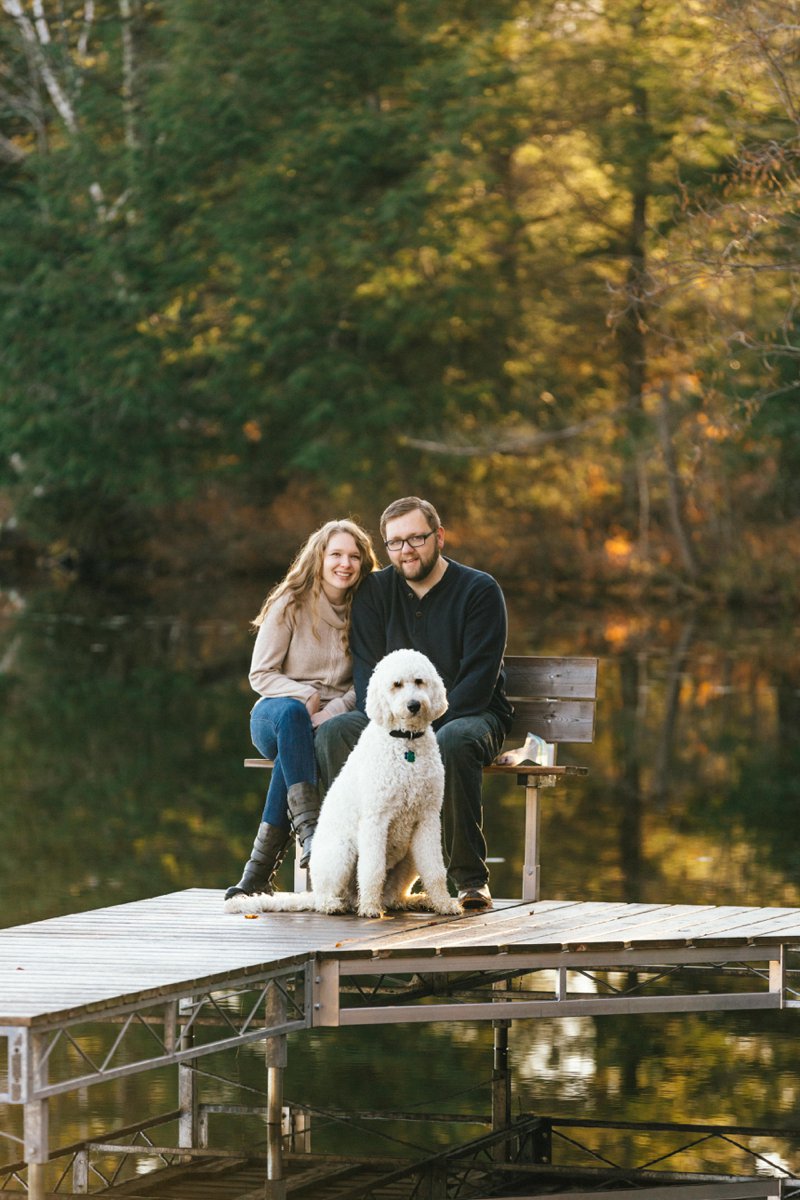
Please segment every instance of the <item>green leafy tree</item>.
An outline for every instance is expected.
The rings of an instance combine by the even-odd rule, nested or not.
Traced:
[[[156,280],[150,222],[138,184],[141,152],[136,100],[140,74],[135,57],[140,37],[144,43],[150,14],[142,5],[135,23],[130,4],[94,6],[94,19],[48,4],[34,23],[24,6],[5,0],[4,47],[18,91],[5,105],[16,153],[9,163],[0,207],[1,375],[0,439],[3,472],[18,511],[34,530],[94,554],[120,551],[147,506],[170,492],[180,440],[177,424],[169,419],[171,396],[152,345],[142,334]]]
[[[451,420],[460,424],[499,416],[508,398],[498,386],[514,306],[502,275],[514,218],[496,185],[506,166],[513,139],[503,110],[514,73],[496,48],[513,5],[494,5],[490,14],[466,4],[400,5],[377,0],[357,8],[335,6],[312,18],[304,5],[273,5],[257,51],[237,56],[236,83],[255,67],[245,90],[258,135],[240,156],[234,149],[210,206],[190,218],[213,252],[204,282],[185,285],[176,301],[199,337],[210,309],[220,316],[204,386],[219,398],[219,437],[231,455],[230,465],[263,497],[273,495],[300,471],[335,486],[360,478],[400,486],[411,474],[397,450],[403,435]],[[169,96],[179,113],[162,153],[181,179],[193,163],[208,162],[194,96],[209,96],[221,74],[217,38],[213,57],[194,56],[191,41],[176,39]],[[177,326],[166,326],[163,349],[187,367],[196,351]],[[252,33],[251,14],[241,7],[228,20],[240,49]],[[186,5],[185,13],[194,28],[208,22],[207,6]],[[196,87],[189,93],[182,80],[189,71]]]
[[[651,576],[660,563],[704,587],[715,579],[738,513],[750,516],[737,483],[757,435],[785,481],[794,461],[782,442],[794,426],[788,393],[757,404],[768,336],[791,293],[791,276],[758,272],[758,252],[784,260],[792,231],[791,36],[775,33],[776,45],[743,36],[741,5],[635,0],[604,6],[578,0],[507,0],[485,7],[463,0],[378,0],[311,10],[307,3],[105,0],[88,9],[42,0],[36,21],[22,0],[2,0],[1,46],[11,85],[0,97],[0,149],[7,184],[0,196],[0,485],[30,529],[101,556],[129,544],[174,501],[207,492],[263,507],[301,483],[327,503],[373,509],[398,491],[425,490],[463,516],[463,528],[495,526],[494,552],[513,569],[521,539],[531,539],[554,570],[604,572],[612,545],[620,570]],[[741,244],[759,295],[720,280],[737,211],[771,216]],[[757,112],[783,155],[780,174],[746,169],[741,123]],[[711,334],[722,315],[753,344],[733,375],[723,365],[731,349]],[[790,488],[765,497],[787,509]],[[731,87],[731,62],[748,65]],[[781,86],[769,91],[777,63]]]

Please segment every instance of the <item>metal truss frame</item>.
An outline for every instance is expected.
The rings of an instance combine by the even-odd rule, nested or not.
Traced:
[[[470,1021],[656,1012],[725,1011],[799,1007],[798,992],[787,984],[787,948],[780,945],[712,948],[688,947],[666,951],[617,951],[541,953],[502,951],[492,955],[424,956],[391,957],[387,962],[376,958],[318,959],[314,976],[312,1017],[314,1026],[337,1026],[466,1020]],[[710,992],[691,986],[701,971],[750,983],[749,989]],[[543,987],[500,991],[494,986],[529,976],[543,976]],[[598,990],[589,995],[573,986],[577,977],[591,980]],[[674,989],[677,983],[685,984],[679,993]]]
[[[0,1026],[0,1038],[6,1038],[8,1049],[7,1085],[0,1092],[0,1103],[27,1104],[93,1084],[163,1066],[182,1063],[215,1052],[302,1029],[310,1026],[311,975],[309,962],[234,980],[191,993],[163,995],[32,1027]],[[115,1026],[112,1042],[101,1054],[90,1054],[81,1038],[81,1027]],[[267,996],[273,986],[285,997],[285,1011],[280,1020],[271,1022],[267,1014]],[[134,1036],[144,1029],[150,1053],[134,1047],[134,1058],[122,1062]],[[64,1050],[57,1080],[49,1078],[59,1050]]]
[[[218,1107],[199,1104],[195,1074],[197,1058],[265,1039],[268,1081],[267,1124],[274,1145],[269,1170],[279,1172],[281,1139],[288,1134],[282,1100],[287,1034],[310,1027],[468,1021],[494,1021],[496,1063],[502,1064],[503,1041],[512,1020],[589,1015],[800,1008],[795,970],[788,970],[787,960],[800,949],[773,943],[763,945],[613,949],[581,947],[566,951],[504,949],[448,954],[416,953],[317,955],[259,973],[245,973],[191,990],[190,984],[144,998],[26,1026],[0,1026],[7,1048],[7,1081],[0,1066],[0,1102],[24,1106],[24,1139],[9,1136],[25,1158],[0,1170],[0,1179],[27,1187],[30,1200],[44,1200],[46,1163],[55,1158],[67,1160],[58,1187],[71,1175],[74,1193],[87,1193],[92,1182],[111,1187],[117,1176],[101,1176],[89,1153],[128,1157],[144,1152],[169,1165],[174,1156],[221,1155],[208,1149],[208,1115]],[[168,1065],[179,1067],[179,1108],[166,1116],[119,1132],[123,1135],[50,1153],[48,1133],[48,1100],[91,1084]],[[542,1134],[520,1129],[510,1117],[507,1077],[503,1075],[493,1093],[493,1130],[471,1162],[477,1167],[485,1151],[491,1161],[518,1157],[521,1166],[559,1171],[542,1153]],[[178,1119],[178,1148],[160,1146],[152,1140],[152,1127],[168,1119]],[[456,1189],[466,1185],[473,1168],[451,1156],[451,1168],[465,1172]],[[96,1032],[101,1026],[103,1047],[91,1045],[82,1028]],[[292,1131],[302,1144],[308,1130],[298,1127]],[[708,990],[710,974],[719,990]],[[539,1153],[530,1139],[539,1136]]]
[[[639,1122],[608,1121],[579,1118],[556,1118],[540,1117],[534,1136],[537,1163],[553,1164],[553,1147],[559,1142],[562,1146],[584,1153],[596,1170],[615,1173],[620,1179],[652,1179],[657,1177],[664,1181],[691,1179],[692,1173],[666,1169],[665,1164],[703,1144],[715,1141],[726,1143],[749,1158],[762,1179],[781,1185],[781,1196],[800,1196],[800,1178],[760,1150],[746,1143],[753,1140],[784,1138],[800,1146],[800,1130],[753,1127],[725,1124],[718,1125],[678,1122]],[[609,1131],[631,1131],[638,1134],[675,1135],[677,1139],[672,1147],[634,1165],[626,1166],[609,1158],[606,1153],[601,1154],[585,1140],[588,1130]],[[735,1181],[736,1176],[717,1176],[717,1182]]]
[[[785,1137],[797,1142],[800,1132],[730,1125],[709,1125],[673,1122],[621,1122],[525,1114],[520,1114],[502,1129],[495,1129],[458,1146],[390,1166],[387,1162],[372,1182],[359,1181],[347,1195],[364,1200],[387,1200],[398,1195],[401,1184],[408,1184],[407,1200],[419,1200],[428,1194],[432,1179],[454,1200],[484,1193],[506,1183],[546,1179],[551,1187],[560,1179],[572,1189],[580,1181],[590,1190],[608,1194],[611,1185],[646,1189],[648,1195],[672,1195],[665,1188],[679,1184],[685,1200],[711,1200],[711,1196],[780,1198],[786,1200],[800,1197],[800,1179],[746,1142],[750,1139]],[[53,1191],[57,1194],[66,1183],[71,1194],[89,1194],[92,1184],[103,1190],[117,1183],[127,1158],[145,1156],[160,1160],[165,1168],[190,1159],[213,1159],[217,1169],[226,1158],[233,1164],[243,1160],[240,1150],[207,1149],[207,1138],[198,1147],[186,1148],[159,1145],[153,1138],[155,1128],[179,1117],[178,1110],[115,1131],[104,1138],[60,1149],[54,1157],[65,1161]],[[677,1135],[675,1147],[646,1161],[625,1165],[598,1151],[584,1136],[591,1130]],[[666,1168],[667,1161],[714,1139],[726,1142],[749,1157],[757,1174],[747,1176]],[[310,1155],[309,1122],[316,1109],[283,1108],[280,1136],[286,1153],[299,1162]],[[266,1106],[216,1104],[201,1106],[210,1113],[265,1117]],[[376,1120],[420,1120],[420,1113],[372,1112],[337,1112],[337,1116]],[[24,1187],[25,1162],[18,1162],[0,1171],[0,1188],[13,1181]],[[103,1171],[91,1157],[103,1154],[120,1157],[117,1166]],[[314,1160],[320,1187],[327,1183],[324,1155]],[[556,1160],[556,1146],[581,1157],[583,1161]],[[454,1114],[426,1114],[425,1120],[452,1123]],[[341,1160],[330,1160],[331,1180],[341,1169]],[[491,1120],[471,1114],[469,1123]],[[263,1153],[252,1156],[266,1165],[268,1157]]]

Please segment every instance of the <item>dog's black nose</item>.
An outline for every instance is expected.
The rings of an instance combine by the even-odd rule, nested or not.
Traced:
[[[421,707],[421,702],[417,700],[411,700],[407,702],[407,707],[410,713],[414,714],[414,715],[418,713]]]

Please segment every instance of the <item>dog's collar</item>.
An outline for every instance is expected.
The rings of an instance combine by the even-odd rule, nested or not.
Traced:
[[[389,735],[393,737],[412,740],[415,740],[423,736],[424,730],[416,732],[413,732],[405,730],[390,730]]]

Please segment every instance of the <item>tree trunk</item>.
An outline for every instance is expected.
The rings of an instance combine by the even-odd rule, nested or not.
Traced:
[[[658,432],[665,468],[667,487],[667,506],[670,525],[677,543],[683,568],[692,583],[696,581],[697,569],[684,517],[685,509],[685,498],[680,478],[673,444],[670,420],[669,384],[665,381],[661,387],[656,419]]]

